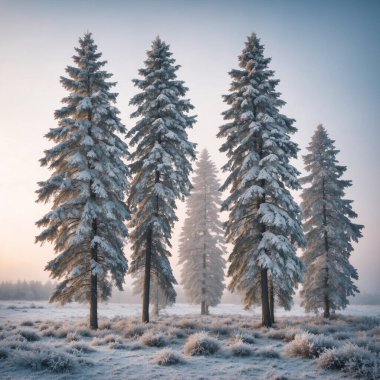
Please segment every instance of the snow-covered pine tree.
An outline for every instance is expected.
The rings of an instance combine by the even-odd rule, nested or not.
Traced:
[[[254,33],[248,37],[245,48],[239,58],[240,69],[233,70],[229,73],[232,78],[230,94],[224,96],[224,101],[231,107],[222,114],[229,122],[221,127],[218,136],[226,139],[220,150],[227,153],[228,161],[223,170],[230,173],[221,189],[224,190],[230,187],[230,194],[224,202],[222,208],[229,211],[229,219],[226,224],[226,240],[234,245],[233,250],[229,257],[230,264],[227,275],[232,278],[228,289],[244,293],[244,303],[248,307],[255,303],[262,303],[262,322],[264,326],[271,326],[274,312],[273,305],[275,296],[285,306],[291,298],[298,283],[302,278],[303,266],[301,261],[296,255],[296,247],[305,244],[300,218],[300,209],[288,190],[299,188],[298,171],[288,162],[292,158],[296,158],[298,149],[297,144],[291,141],[290,135],[296,131],[293,121],[279,112],[284,103],[275,89],[280,80],[273,79],[274,72],[267,67],[272,59],[263,57],[264,47]],[[273,302],[270,302],[269,289],[273,289]]]
[[[219,216],[219,212],[221,205],[221,199],[219,190],[220,186],[217,176],[217,170],[206,149],[202,152],[195,171],[195,176],[193,180],[193,188],[190,196],[187,200],[187,216],[185,220],[180,239],[179,256],[179,264],[182,264],[181,281],[186,295],[192,304],[201,304],[201,314],[208,314],[208,307],[219,304],[225,287],[224,282],[224,275],[225,261],[223,256],[225,252],[224,243],[224,233]]]
[[[44,231],[36,237],[36,242],[52,242],[58,256],[47,264],[46,268],[54,279],[64,279],[58,285],[50,301],[58,301],[63,304],[73,301],[90,302],[90,328],[97,329],[97,309],[98,297],[104,301],[111,295],[112,281],[121,290],[127,268],[127,261],[123,252],[124,239],[127,235],[127,229],[123,222],[129,218],[129,210],[124,201],[126,191],[129,186],[129,170],[123,159],[128,155],[127,146],[118,136],[118,132],[125,135],[126,131],[118,116],[119,111],[113,105],[118,94],[109,91],[116,84],[107,80],[113,75],[101,69],[107,62],[99,60],[102,54],[98,52],[90,33],[86,33],[79,41],[79,46],[73,59],[76,65],[66,67],[67,77],[61,77],[61,83],[70,94],[62,100],[65,105],[54,113],[59,126],[51,129],[45,136],[56,144],[45,152],[45,157],[40,160],[42,166],[48,166],[53,172],[49,179],[38,183],[38,202],[52,202],[52,210],[36,223],[40,227],[45,227]]]
[[[136,273],[144,269],[143,305],[142,318],[143,322],[149,322],[150,275],[154,272],[159,285],[169,302],[174,302],[176,294],[172,284],[176,284],[168,259],[171,255],[169,251],[172,228],[176,219],[176,199],[183,199],[189,192],[191,186],[189,178],[191,170],[191,160],[195,159],[195,144],[188,141],[187,129],[192,127],[196,117],[187,115],[193,107],[188,100],[183,98],[188,90],[182,81],[177,80],[176,72],[179,67],[175,62],[169,49],[169,45],[157,37],[153,42],[145,61],[145,68],[138,70],[143,79],[135,79],[134,84],[142,91],[131,99],[130,104],[138,107],[131,117],[140,119],[128,134],[130,144],[136,148],[131,155],[130,169],[133,176],[128,202],[133,213],[130,225],[133,229],[131,236],[133,254],[129,273]]]
[[[166,295],[162,290],[159,285],[156,277],[154,272],[151,272],[150,285],[150,294],[149,301],[150,299],[150,304],[153,308],[152,312],[154,316],[158,316],[160,311],[164,309],[168,306],[172,306],[175,301],[174,297],[173,299],[168,299]],[[135,279],[134,279],[132,287],[133,289],[133,294],[139,294],[143,299],[144,279],[144,272],[143,270],[139,272],[134,274]]]
[[[339,152],[334,145],[335,141],[330,139],[325,128],[319,124],[308,147],[309,153],[303,157],[306,171],[310,174],[302,178],[302,183],[310,186],[303,189],[301,206],[303,211],[304,227],[308,244],[303,254],[302,258],[308,270],[304,280],[301,295],[303,299],[302,303],[306,311],[317,311],[323,307],[324,317],[329,318],[331,310],[346,308],[348,301],[347,296],[352,296],[359,291],[352,279],[358,279],[357,271],[348,261],[353,250],[352,241],[357,242],[362,235],[361,231],[364,226],[352,223],[350,219],[358,217],[352,209],[352,201],[344,199],[346,188],[352,185],[351,181],[341,179],[347,167],[339,165],[336,156]]]

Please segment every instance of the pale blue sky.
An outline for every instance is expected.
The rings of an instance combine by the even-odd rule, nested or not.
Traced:
[[[221,142],[214,137],[223,120],[220,113],[226,108],[220,96],[228,91],[230,81],[227,72],[237,66],[237,60],[248,34],[256,32],[264,44],[266,55],[273,57],[271,67],[281,81],[279,87],[287,104],[282,111],[297,120],[298,133],[294,137],[303,153],[318,123],[323,123],[341,151],[338,157],[341,163],[348,166],[346,178],[353,180],[353,186],[348,192],[348,197],[354,200],[354,208],[359,214],[358,222],[365,224],[364,237],[356,247],[351,261],[359,270],[359,287],[364,291],[380,290],[380,233],[380,208],[378,204],[380,144],[379,122],[380,48],[380,1],[375,1],[170,1],[34,1],[0,0],[0,280],[31,279],[48,279],[43,267],[53,256],[51,246],[38,247],[33,242],[37,231],[33,224],[48,208],[34,204],[36,181],[48,178],[47,170],[39,167],[38,161],[49,144],[43,137],[50,127],[56,126],[53,115],[65,93],[58,80],[69,64],[79,37],[90,30],[108,64],[105,68],[113,74],[119,94],[118,105],[127,128],[131,126],[129,100],[136,92],[131,82],[145,59],[145,53],[157,33],[170,45],[178,64],[182,66],[178,74],[190,88],[189,95],[198,115],[198,123],[190,135],[200,148],[207,147],[219,168],[226,158],[217,151]],[[180,218],[174,236],[175,242],[183,219],[183,207],[180,205]],[[174,252],[173,265],[178,278],[177,258]],[[303,164],[300,158],[295,164],[300,170]]]

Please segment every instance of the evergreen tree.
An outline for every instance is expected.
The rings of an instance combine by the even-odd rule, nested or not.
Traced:
[[[267,67],[272,59],[263,57],[264,49],[256,35],[251,34],[239,59],[240,69],[233,70],[229,73],[232,79],[230,94],[224,96],[224,101],[231,107],[222,114],[228,123],[221,127],[218,136],[226,139],[220,150],[227,153],[228,161],[222,170],[230,172],[221,190],[230,189],[230,194],[224,202],[222,208],[229,211],[229,219],[226,224],[226,240],[234,245],[233,250],[229,257],[230,264],[227,275],[231,277],[229,290],[243,292],[246,308],[255,303],[262,303],[262,321],[264,326],[270,326],[274,320],[273,307],[275,296],[283,305],[290,300],[297,284],[302,278],[303,266],[296,254],[296,247],[304,245],[305,241],[300,222],[300,209],[288,190],[299,188],[298,172],[288,161],[297,157],[298,146],[290,140],[290,135],[296,131],[293,121],[279,112],[284,103],[275,89],[280,80],[273,79],[274,72]],[[273,288],[272,296],[268,293]]]
[[[187,201],[187,216],[181,234],[179,256],[179,264],[182,264],[181,278],[185,293],[192,303],[201,305],[201,314],[208,314],[208,306],[215,306],[220,303],[224,288],[224,274],[225,262],[223,255],[225,251],[222,224],[219,219],[219,212],[221,205],[221,199],[219,191],[220,185],[217,178],[217,170],[207,151],[203,150],[195,172],[192,192]]]
[[[62,100],[65,105],[54,113],[58,123],[58,127],[50,129],[46,137],[57,145],[45,152],[45,157],[40,160],[42,166],[48,166],[53,172],[49,179],[38,183],[38,202],[52,202],[52,210],[35,224],[46,229],[36,238],[36,242],[52,242],[58,256],[47,264],[46,268],[54,279],[64,279],[58,285],[50,300],[64,303],[75,301],[90,303],[90,328],[97,329],[97,308],[98,296],[104,301],[111,295],[112,281],[121,290],[127,268],[127,261],[122,250],[127,231],[123,221],[129,218],[129,210],[124,202],[125,193],[129,185],[128,179],[129,171],[123,160],[127,155],[127,146],[116,134],[127,132],[117,116],[119,112],[112,104],[116,101],[117,94],[110,91],[115,83],[107,81],[112,75],[101,69],[107,62],[99,60],[102,54],[98,52],[90,33],[86,33],[79,41],[79,46],[73,59],[76,65],[66,67],[67,77],[61,77],[61,83],[70,94]]]
[[[306,311],[316,311],[322,307],[324,311],[324,317],[328,318],[331,310],[345,308],[348,303],[347,297],[359,292],[352,279],[358,279],[357,271],[348,261],[353,248],[351,242],[357,242],[361,235],[362,225],[352,223],[350,219],[358,217],[352,209],[352,201],[344,199],[345,189],[351,185],[351,181],[341,179],[347,167],[339,165],[336,156],[339,151],[334,146],[335,141],[329,138],[326,129],[319,124],[307,149],[310,153],[304,156],[305,169],[309,174],[301,180],[310,187],[303,189],[301,206],[303,211],[304,227],[308,244],[303,254],[302,258],[309,271],[305,277],[301,294],[303,299],[302,303]]]
[[[140,119],[128,134],[130,144],[136,148],[131,155],[130,169],[133,176],[128,202],[134,214],[130,225],[133,230],[131,237],[133,251],[130,272],[135,273],[144,270],[143,307],[142,322],[149,322],[150,275],[154,272],[159,286],[170,303],[175,301],[176,293],[172,285],[176,283],[169,262],[172,230],[176,217],[176,199],[182,199],[189,193],[190,185],[191,160],[195,158],[195,144],[188,141],[187,129],[192,127],[196,117],[186,115],[193,107],[187,99],[183,99],[188,89],[184,86],[184,82],[177,80],[176,72],[178,68],[166,43],[157,37],[153,42],[145,61],[145,68],[138,70],[143,79],[135,79],[134,84],[142,91],[131,99],[130,104],[137,106],[137,110],[130,116]]]

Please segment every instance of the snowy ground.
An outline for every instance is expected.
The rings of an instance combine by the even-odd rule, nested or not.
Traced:
[[[212,315],[200,318],[198,307],[184,304],[178,304],[164,311],[160,317],[147,326],[140,323],[140,305],[116,304],[101,304],[99,312],[100,318],[100,329],[95,332],[89,330],[86,325],[88,309],[85,305],[70,304],[63,307],[51,305],[46,302],[10,301],[0,301],[0,379],[80,379],[90,377],[97,379],[248,379],[323,379],[380,378],[379,360],[380,346],[380,306],[351,306],[335,319],[330,321],[324,320],[320,317],[307,316],[297,307],[291,312],[277,312],[278,320],[274,329],[259,328],[260,310],[246,311],[237,305],[224,305],[211,309]]]

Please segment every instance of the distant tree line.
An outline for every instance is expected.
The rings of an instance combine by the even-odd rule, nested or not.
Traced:
[[[37,301],[48,300],[55,288],[56,284],[50,281],[43,283],[40,281],[18,281],[16,282],[4,281],[0,283],[0,300],[24,300]]]

